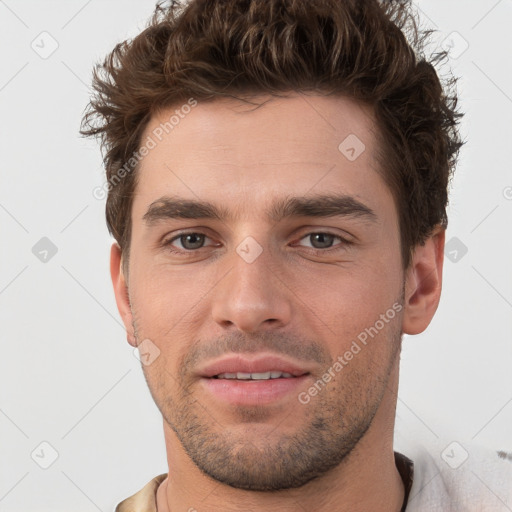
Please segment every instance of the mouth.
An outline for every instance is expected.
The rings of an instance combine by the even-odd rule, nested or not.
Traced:
[[[255,355],[253,354],[244,355],[238,354],[231,354],[212,361],[198,368],[198,373],[201,377],[206,378],[248,380],[266,380],[282,378],[290,378],[299,377],[310,372],[306,366],[297,362],[277,355],[260,353]]]
[[[274,371],[261,372],[247,373],[243,372],[231,373],[222,373],[214,376],[211,378],[218,379],[236,380],[251,381],[260,381],[277,379],[286,378],[295,378],[299,377],[291,374],[291,373],[274,370]],[[307,373],[303,374],[306,375]]]
[[[231,355],[214,361],[208,364],[199,370],[202,385],[206,388],[210,397],[217,402],[232,405],[259,405],[270,404],[287,399],[293,398],[311,375],[310,369],[297,362],[274,355],[265,354]]]

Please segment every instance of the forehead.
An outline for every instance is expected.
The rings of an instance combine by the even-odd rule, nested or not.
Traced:
[[[217,201],[222,207],[236,209],[238,214],[249,216],[264,206],[267,209],[272,198],[280,198],[284,195],[304,196],[309,193],[343,193],[374,203],[372,209],[379,209],[379,201],[389,201],[391,196],[379,174],[375,156],[376,149],[375,123],[370,108],[343,97],[307,96],[295,93],[285,98],[263,96],[256,98],[257,105],[244,103],[234,99],[218,99],[208,102],[186,103],[163,110],[151,118],[142,139],[143,144],[151,139],[153,145],[141,162],[133,212],[140,218],[144,215],[143,209],[162,196],[168,196]]]

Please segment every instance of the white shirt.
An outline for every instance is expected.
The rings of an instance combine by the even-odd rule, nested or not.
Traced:
[[[410,492],[406,512],[512,512],[512,455],[472,445],[463,445],[457,442],[446,443],[444,450],[426,452],[424,448],[417,448],[404,454],[414,461],[413,483]]]

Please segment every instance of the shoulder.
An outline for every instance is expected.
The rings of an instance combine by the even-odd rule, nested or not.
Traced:
[[[438,512],[461,512],[504,511],[512,509],[512,454],[475,445],[453,441],[434,449],[417,448],[405,454],[414,462],[413,482],[408,501],[407,512]]]
[[[136,493],[118,504],[114,512],[156,512],[156,492],[161,482],[167,477],[167,472],[154,478],[149,482],[140,490]]]

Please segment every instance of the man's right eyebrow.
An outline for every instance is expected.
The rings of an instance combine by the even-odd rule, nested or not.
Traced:
[[[170,219],[209,219],[222,220],[228,216],[228,212],[206,201],[199,201],[167,197],[163,197],[151,203],[143,218],[144,222],[148,225],[152,225],[160,221]]]

